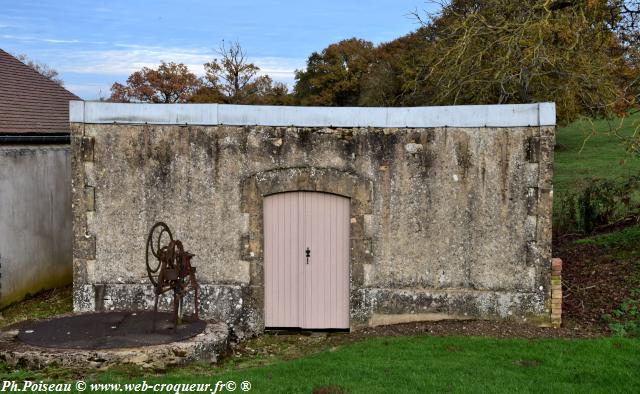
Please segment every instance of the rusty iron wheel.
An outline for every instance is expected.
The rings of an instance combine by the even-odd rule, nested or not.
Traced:
[[[157,287],[158,283],[158,277],[164,256],[167,252],[167,245],[174,244],[172,234],[167,224],[163,222],[158,222],[153,225],[147,237],[146,250],[145,254],[147,274],[154,287]],[[163,245],[161,244],[163,236],[166,233],[169,238],[167,244]],[[152,263],[152,259],[156,260],[157,264]]]

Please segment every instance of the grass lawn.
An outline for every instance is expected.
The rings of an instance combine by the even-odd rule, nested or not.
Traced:
[[[39,319],[70,312],[72,311],[72,286],[43,291],[18,303],[8,306],[0,312],[0,329],[17,322],[29,319]]]
[[[283,361],[260,367],[239,370],[226,362],[220,367],[197,365],[173,369],[162,375],[142,373],[134,370],[118,369],[78,376],[89,382],[112,383],[162,382],[209,383],[232,380],[236,382],[249,381],[253,392],[321,392],[325,393],[344,392],[354,393],[403,392],[544,392],[631,392],[640,386],[640,340],[607,338],[584,340],[541,340],[414,336],[373,338],[332,349],[297,360]],[[0,367],[4,379],[16,380],[31,379],[54,379],[68,382],[72,377],[56,374],[54,369],[47,372],[11,370]]]
[[[604,120],[592,122],[584,120],[557,129],[554,166],[554,199],[553,214],[554,234],[578,233],[584,231],[591,232],[594,226],[608,224],[620,220],[637,211],[640,204],[640,191],[630,193],[630,206],[622,204],[623,197],[617,186],[612,189],[610,185],[604,186],[601,181],[616,180],[615,184],[621,186],[631,175],[640,176],[640,156],[626,151],[626,145],[610,131],[610,123]],[[611,121],[611,127],[620,127],[619,135],[631,136],[640,126],[640,113],[636,113],[623,121],[617,120]],[[588,209],[581,206],[584,201],[588,202]],[[588,179],[596,179],[600,182],[587,182]],[[592,212],[585,219],[584,212]],[[619,201],[612,204],[608,201]]]
[[[580,180],[591,177],[602,178],[612,178],[640,173],[640,158],[626,153],[624,145],[616,137],[606,135],[609,125],[606,120],[591,122],[579,121],[565,127],[558,128],[556,135],[556,147],[554,163],[554,201],[558,202],[561,196],[576,185]],[[620,134],[630,135],[640,123],[640,113],[636,113],[625,120]],[[620,121],[612,122],[617,125]],[[598,133],[593,133],[594,128]]]
[[[640,225],[636,225],[634,226],[626,227],[614,232],[596,235],[577,240],[576,241],[577,244],[588,245],[592,245],[605,248],[610,248],[614,252],[640,251],[637,250],[638,245],[640,245]]]
[[[565,289],[563,310],[569,317],[583,324],[603,324],[604,319],[612,332],[638,336],[640,332],[640,259],[640,224],[633,225],[633,220],[628,220],[624,226],[621,222],[602,233],[588,236],[583,234],[581,239],[574,240],[570,237],[564,240],[561,236],[554,246],[554,255],[564,259],[563,282]],[[579,185],[580,181],[590,178],[612,179],[640,175],[640,156],[626,153],[624,145],[615,137],[606,135],[608,128],[607,121],[597,121],[592,124],[588,122],[578,122],[557,130],[554,169],[554,229],[562,231],[561,201]],[[624,120],[621,134],[631,135],[640,124],[640,112]],[[640,194],[634,193],[631,200],[640,202]],[[618,220],[625,214],[623,209],[622,214],[611,219]],[[568,226],[564,231],[573,232]],[[595,127],[597,133],[591,134]]]

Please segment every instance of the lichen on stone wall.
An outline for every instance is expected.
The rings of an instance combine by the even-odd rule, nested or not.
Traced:
[[[144,265],[144,244],[148,229],[158,220],[166,221],[195,257],[199,280],[204,289],[202,312],[236,327],[238,332],[259,332],[263,327],[262,197],[271,193],[301,190],[336,193],[351,198],[351,283],[350,308],[352,327],[368,324],[382,316],[434,316],[529,319],[546,314],[544,306],[549,297],[548,272],[550,253],[551,172],[553,127],[412,129],[198,126],[79,124],[73,125],[74,207],[76,309],[96,308],[90,294],[95,285],[104,285],[109,298],[103,305],[115,308],[148,307],[150,298]]]

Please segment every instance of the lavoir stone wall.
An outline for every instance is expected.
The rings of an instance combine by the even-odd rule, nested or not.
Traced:
[[[227,321],[238,337],[264,330],[263,197],[289,191],[318,191],[350,197],[350,325],[353,330],[363,326],[433,319],[512,319],[539,324],[550,324],[552,175],[555,116],[554,104],[400,108],[321,108],[209,105],[168,105],[71,102],[74,248],[74,306],[77,311],[153,308],[153,292],[145,271],[145,243],[148,230],[157,220],[165,221],[193,254],[201,290],[200,316]],[[168,297],[160,302],[163,309],[168,307]]]

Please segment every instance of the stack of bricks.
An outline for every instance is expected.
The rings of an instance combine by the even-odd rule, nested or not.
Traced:
[[[558,258],[553,258],[551,264],[551,323],[553,327],[560,327],[561,323],[562,307],[562,287],[561,282],[562,260]]]

